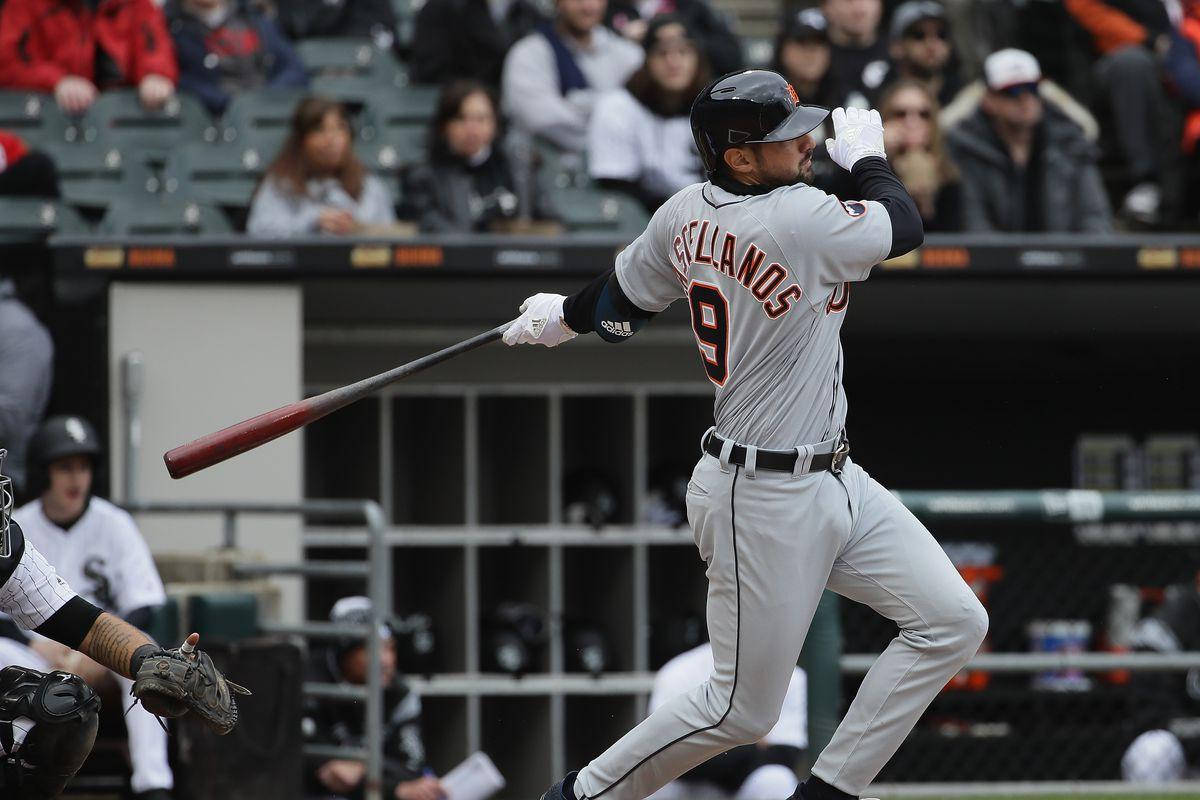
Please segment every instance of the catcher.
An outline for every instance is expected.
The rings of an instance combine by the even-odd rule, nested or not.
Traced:
[[[17,624],[76,650],[134,681],[131,691],[149,711],[162,717],[178,717],[192,711],[222,736],[237,724],[237,707],[232,695],[250,693],[223,677],[206,654],[196,648],[199,636],[193,632],[179,648],[167,651],[122,619],[104,612],[75,594],[43,556],[25,540],[18,524],[10,519],[13,504],[12,481],[2,474],[6,450],[0,448],[0,611],[10,614]],[[99,699],[79,677],[63,671],[45,673],[19,666],[0,669],[0,796],[17,800],[40,800],[57,797],[91,751],[98,722]]]

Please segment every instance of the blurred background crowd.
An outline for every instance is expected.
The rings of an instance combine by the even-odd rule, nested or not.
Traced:
[[[0,15],[0,194],[63,198],[90,226],[123,235],[152,202],[192,201],[192,228],[277,237],[314,234],[572,230],[573,205],[600,202],[641,219],[677,189],[703,178],[686,117],[692,99],[710,78],[746,66],[769,66],[785,74],[804,103],[877,107],[884,117],[889,158],[920,206],[929,232],[1196,229],[1200,200],[1193,178],[1200,127],[1200,3],[1193,0],[823,0],[815,4],[776,0],[306,0],[276,4],[247,0],[4,0]],[[821,155],[815,183],[838,195],[850,190],[840,173]],[[108,189],[96,196],[96,171],[107,171]]]

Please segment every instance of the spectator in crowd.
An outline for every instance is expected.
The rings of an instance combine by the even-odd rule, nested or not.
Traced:
[[[1188,213],[1195,215],[1200,194],[1195,188],[1199,183],[1196,178],[1200,161],[1197,157],[1200,152],[1200,76],[1200,1],[1188,0],[1183,7],[1184,15],[1177,34],[1172,40],[1166,59],[1165,66],[1171,81],[1185,110],[1182,132],[1181,149],[1188,162],[1184,171],[1185,181],[1190,190],[1185,192],[1183,199]]]
[[[196,96],[214,116],[223,113],[234,93],[259,88],[293,88],[306,86],[308,82],[305,66],[273,21],[238,5],[238,0],[179,0],[168,7],[169,27],[175,44],[180,71],[179,88]]]
[[[497,104],[493,90],[483,83],[472,80],[459,80],[449,84],[442,90],[430,131],[429,160],[402,170],[402,217],[418,222],[420,229],[429,232],[456,232],[487,231],[515,218],[525,206],[518,196],[517,185],[503,148],[499,147]]]
[[[0,280],[0,440],[10,453],[4,465],[5,471],[12,479],[18,496],[22,496],[26,488],[26,445],[42,417],[49,397],[53,376],[53,342],[48,332],[31,311],[17,296],[12,279],[4,278]]]
[[[24,140],[11,132],[0,130],[0,196],[59,197],[58,175],[54,161],[44,153],[32,151]]]
[[[645,62],[623,87],[601,96],[590,124],[588,163],[591,176],[605,187],[623,191],[639,199],[651,213],[682,187],[704,180],[704,171],[694,144],[689,117],[691,103],[711,78],[698,42],[681,16],[663,14],[652,19],[642,40],[646,53]]]
[[[135,86],[142,104],[149,109],[161,108],[173,95],[178,73],[174,51],[162,11],[150,0],[7,0],[0,10],[0,87],[52,92],[60,108],[71,114],[81,114],[94,102],[99,92],[114,87]]]
[[[556,17],[553,23],[544,24],[514,45],[505,60],[502,76],[502,104],[505,114],[520,134],[544,137],[565,150],[582,153],[587,147],[587,129],[594,105],[600,93],[622,86],[643,61],[642,48],[604,27],[605,0],[556,0]]]
[[[831,108],[845,105],[845,92],[831,69],[831,51],[826,20],[818,8],[807,8],[800,11],[783,26],[775,43],[772,69],[783,75],[795,89],[800,103]],[[817,132],[813,133],[814,138],[821,142],[825,137]]]
[[[896,9],[891,19],[889,39],[890,64],[883,86],[900,78],[922,82],[942,106],[949,103],[962,87],[951,44],[948,20],[944,6],[936,0],[908,0]]]
[[[1125,218],[1147,225],[1159,223],[1162,203],[1164,170],[1175,148],[1168,143],[1177,136],[1177,120],[1169,111],[1161,64],[1171,48],[1175,30],[1163,0],[1134,0],[1119,2],[1108,0],[1066,0],[1065,7],[1090,35],[1097,58],[1094,73],[1103,104],[1110,111],[1111,128],[1126,168],[1125,183],[1128,187],[1119,210]]]
[[[648,800],[716,800],[720,798],[755,800],[791,797],[799,782],[795,770],[807,746],[807,689],[805,672],[797,666],[793,672],[778,721],[760,742],[737,747],[702,764],[657,791]],[[706,642],[671,659],[656,674],[649,701],[650,712],[677,696],[691,690],[705,681],[713,670],[712,645]]]
[[[275,160],[266,171],[252,200],[247,225],[250,235],[283,237],[319,233],[346,235],[361,230],[364,226],[389,225],[395,221],[393,200],[387,187],[380,178],[368,172],[352,148],[353,133],[343,107],[333,100],[310,96],[299,103],[292,118],[290,132]]]
[[[390,0],[284,0],[276,3],[279,20],[286,33],[294,40],[319,37],[370,37],[380,49],[392,49],[396,44],[397,19]]]
[[[506,54],[515,42],[527,35],[545,19],[538,6],[531,0],[428,0],[417,13],[410,60],[411,78],[420,83],[442,84],[458,78],[472,79],[490,84],[496,84]]]
[[[1095,161],[1095,150],[1080,127],[1055,106],[1044,103],[1038,92],[1041,70],[1034,56],[1024,51],[1008,49],[991,54],[984,62],[986,90],[976,111],[947,132],[947,144],[962,174],[962,212],[965,229],[976,231],[1025,231],[1104,232],[1111,231],[1111,214]]]
[[[91,424],[77,415],[47,418],[29,441],[28,471],[29,485],[36,498],[12,513],[28,541],[34,545],[82,598],[140,628],[147,627],[156,608],[167,602],[164,588],[148,548],[129,513],[92,494],[94,474],[101,456],[100,440]],[[167,734],[155,716],[139,706],[130,691],[133,682],[59,643],[30,634],[34,639],[27,644],[52,668],[77,673],[100,692],[115,684],[123,704],[132,766],[131,787],[137,800],[169,800],[174,778],[167,758]]]
[[[828,24],[828,36],[831,48],[831,60],[830,69],[835,79],[848,93],[846,104],[864,107],[870,106],[868,100],[880,86],[887,72],[888,49],[886,40],[881,34],[882,0],[822,0],[820,7]]]
[[[708,0],[609,0],[606,21],[608,25],[634,42],[642,44],[650,22],[655,16],[668,13],[677,15],[691,32],[715,74],[720,75],[743,68],[745,64],[740,41],[726,17],[711,6]]]
[[[939,110],[937,101],[926,83],[908,79],[901,79],[887,86],[878,105],[884,123],[885,147],[889,162],[915,201],[921,214],[926,232],[948,232],[961,230],[961,191],[958,171],[946,151],[941,130],[937,123]]]
[[[383,797],[399,800],[444,800],[444,788],[428,769],[420,727],[421,701],[397,673],[395,645],[391,631],[387,627],[380,629],[380,666],[384,690],[383,771]],[[311,743],[362,748],[366,746],[364,714],[360,706],[309,699],[305,703],[303,727],[307,741]],[[309,668],[309,681],[363,686],[367,683],[368,648],[362,639],[346,639],[315,653]],[[365,764],[356,760],[330,759],[306,769],[306,795],[314,800],[357,800],[363,796]],[[338,599],[329,615],[335,625],[366,625],[370,623],[372,606],[369,599],[360,595]]]

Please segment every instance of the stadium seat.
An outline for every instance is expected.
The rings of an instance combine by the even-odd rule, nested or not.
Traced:
[[[334,98],[347,105],[354,113],[370,106],[377,116],[390,112],[397,113],[410,121],[427,119],[432,116],[436,99],[437,87],[409,86],[406,81],[385,83],[371,77],[351,76],[319,76],[312,81],[313,94]]]
[[[297,51],[312,77],[325,76],[350,76],[370,78],[391,86],[399,74],[407,82],[407,74],[404,68],[390,51],[379,49],[370,38],[314,38],[302,40],[295,45]]]
[[[426,125],[408,125],[384,129],[364,127],[364,132],[355,148],[360,158],[373,172],[394,171],[402,165],[425,160],[427,151],[426,142],[428,131]]]
[[[237,93],[222,118],[222,141],[238,143],[239,137],[254,136],[258,142],[265,136],[274,135],[280,143],[288,132],[295,107],[309,92],[302,89],[263,89]]]
[[[33,147],[40,147],[43,143],[53,141],[67,141],[67,132],[70,128],[76,133],[72,119],[60,111],[52,96],[33,92],[11,91],[0,91],[0,128],[21,136]]]
[[[163,189],[169,194],[223,207],[246,208],[265,169],[274,155],[274,151],[261,152],[252,144],[232,144],[213,146],[199,141],[181,146],[172,151],[163,172]]]
[[[410,51],[414,35],[416,15],[420,7],[423,3],[412,0],[392,0],[392,5],[396,20],[396,32],[398,44],[405,54]]]
[[[161,111],[147,111],[142,107],[134,90],[103,92],[84,116],[85,141],[103,140],[114,141],[125,154],[141,153],[144,159],[153,162],[164,161],[171,148],[179,143],[193,141],[216,141],[217,131],[207,112],[197,99],[187,94],[179,93],[173,96]]]
[[[90,232],[89,226],[76,211],[60,201],[47,199],[31,198],[0,197],[0,241],[21,241],[41,238],[53,234],[84,234]]]
[[[59,175],[60,190],[63,201],[74,206],[92,209],[104,209],[121,196],[135,194],[153,194],[159,190],[159,180],[148,166],[138,158],[127,158],[113,142],[102,141],[88,144],[47,143],[40,148],[54,159]]]
[[[233,233],[232,227],[226,217],[215,206],[196,203],[170,196],[165,198],[122,198],[111,205],[99,225],[98,233],[116,236],[198,234],[212,234]]]
[[[649,218],[641,204],[637,200],[615,193],[582,186],[551,190],[548,197],[550,206],[567,229],[572,232],[608,233],[636,236],[644,230]]]

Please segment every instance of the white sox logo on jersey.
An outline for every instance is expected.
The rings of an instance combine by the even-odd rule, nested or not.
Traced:
[[[705,265],[734,279],[760,302],[767,317],[773,320],[778,319],[789,311],[793,302],[803,298],[803,290],[793,281],[788,281],[788,271],[776,261],[763,268],[765,253],[752,242],[739,251],[736,233],[725,231],[722,238],[720,227],[707,220],[692,220],[683,226],[673,242],[673,255],[679,272],[685,275],[690,265]]]

